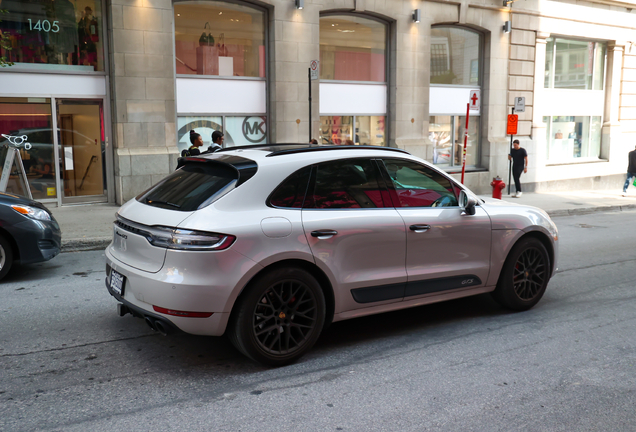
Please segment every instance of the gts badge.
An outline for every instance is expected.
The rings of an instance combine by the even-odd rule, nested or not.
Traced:
[[[470,285],[474,284],[474,279],[466,279],[461,282],[462,285]]]
[[[123,238],[123,239],[127,239],[127,235],[123,234],[122,235],[119,231],[115,230],[115,234]]]

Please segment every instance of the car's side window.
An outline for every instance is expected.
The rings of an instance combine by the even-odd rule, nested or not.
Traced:
[[[269,204],[276,207],[287,208],[302,208],[303,201],[305,197],[311,171],[311,167],[305,167],[295,172],[281,183],[270,196],[269,200]]]
[[[304,208],[328,209],[343,208],[380,208],[385,207],[382,198],[382,190],[378,179],[379,175],[374,161],[367,159],[346,159],[344,160],[332,161],[319,164],[315,167],[315,179],[305,202]]]
[[[430,168],[412,161],[397,159],[384,159],[383,163],[395,189],[394,200],[398,202],[393,204],[399,207],[441,207],[458,206],[457,197],[452,182],[444,176]]]

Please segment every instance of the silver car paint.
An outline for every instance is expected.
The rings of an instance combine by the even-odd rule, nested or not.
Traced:
[[[350,288],[371,284],[373,274],[385,281],[405,281],[406,267],[401,270],[385,261],[387,256],[400,258],[405,263],[406,245],[399,247],[395,241],[371,257],[371,261],[384,269],[367,268],[361,272],[353,272],[353,264],[369,265],[368,254],[364,250],[365,236],[359,235],[362,223],[348,223],[342,217],[343,227],[333,239],[317,240],[309,234],[315,223],[334,210],[322,211],[323,215],[314,215],[303,224],[303,211],[296,209],[279,209],[267,207],[264,202],[274,188],[289,175],[304,166],[330,160],[361,157],[382,158],[391,153],[380,150],[345,150],[299,153],[294,155],[265,158],[266,151],[239,149],[231,153],[257,161],[259,168],[253,178],[204,209],[187,213],[151,207],[132,200],[120,209],[120,216],[139,223],[180,227],[235,235],[238,239],[228,250],[216,252],[168,251],[161,249],[165,256],[164,266],[155,273],[134,269],[136,255],[155,248],[148,243],[135,246],[134,250],[119,251],[111,245],[106,251],[107,263],[128,278],[124,299],[152,313],[152,305],[182,310],[215,312],[209,319],[164,316],[187,333],[219,335],[225,331],[229,314],[239,294],[251,279],[267,266],[283,260],[293,259],[316,264],[330,280],[336,299],[334,321],[456,298],[493,290],[504,260],[516,240],[529,230],[538,230],[549,236],[552,223],[540,210],[523,206],[483,203],[477,207],[478,212],[485,211],[493,221],[491,274],[487,279],[487,286],[434,293],[411,299],[359,305],[352,300]],[[391,228],[377,233],[379,240],[391,231],[405,237],[408,228],[391,215]],[[347,257],[362,252],[354,263],[342,263],[342,251],[347,251]],[[401,158],[432,166],[416,157],[400,153]],[[383,214],[397,213],[396,209],[382,209]],[[332,227],[321,226],[315,229],[337,229]],[[558,249],[553,237],[552,242],[556,254]],[[291,233],[284,235],[290,224]]]
[[[327,275],[336,289],[335,295],[337,299],[336,313],[370,306],[368,304],[355,303],[350,291],[356,288],[403,283],[407,280],[405,265],[406,256],[405,243],[405,228],[403,220],[395,209],[374,208],[372,209],[303,209],[302,214],[306,237],[309,243],[317,264]],[[335,230],[338,234],[332,237],[322,239],[310,236],[312,231],[321,229]],[[384,302],[385,303],[401,301],[402,297]]]

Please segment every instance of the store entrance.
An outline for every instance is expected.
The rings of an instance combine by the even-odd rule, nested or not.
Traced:
[[[106,175],[103,100],[56,99],[57,126],[58,132],[58,156],[62,204],[96,201],[104,201],[106,197]]]

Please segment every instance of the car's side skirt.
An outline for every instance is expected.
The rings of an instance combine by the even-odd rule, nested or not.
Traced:
[[[348,311],[342,312],[334,316],[333,322],[354,318],[386,312],[420,306],[459,298],[486,293],[494,290],[496,286],[463,288],[447,291],[433,293],[413,299],[405,299],[404,301],[386,304]]]

